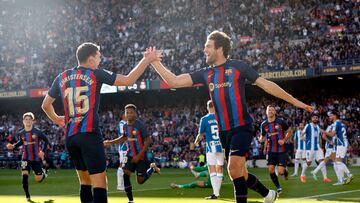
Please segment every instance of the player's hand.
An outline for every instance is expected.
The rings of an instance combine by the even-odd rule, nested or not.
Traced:
[[[131,163],[138,163],[140,159],[140,154],[139,154],[135,156],[131,159]]]
[[[144,53],[144,57],[147,61],[148,63],[152,63],[154,61],[161,61],[162,59],[162,51],[156,49],[156,47],[150,47],[145,49],[147,50]]]
[[[282,145],[286,142],[282,139],[278,140],[279,145]]]
[[[309,105],[305,105],[304,107],[301,107],[308,112],[312,113],[313,112],[315,108],[314,107]]]
[[[65,116],[58,116],[54,122],[59,126],[62,127],[66,126],[65,125]]]
[[[111,141],[109,140],[105,140],[104,142],[103,140],[104,147],[106,147],[106,148],[111,146]]]
[[[301,139],[304,141],[306,141],[306,137],[305,136],[301,136]]]
[[[326,131],[325,131],[322,129],[320,129],[320,131],[322,134],[326,136]]]
[[[14,145],[10,143],[9,142],[6,146],[8,150],[13,150],[14,149]]]
[[[39,151],[38,155],[40,159],[44,159],[44,155],[45,155],[43,151]]]
[[[335,144],[332,140],[330,143],[331,145],[335,145]]]
[[[199,143],[198,142],[194,142],[194,145],[197,147],[199,147]]]

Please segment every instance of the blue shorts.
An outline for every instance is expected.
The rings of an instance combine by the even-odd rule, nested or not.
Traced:
[[[252,124],[246,124],[246,125],[234,128],[227,131],[220,131],[219,135],[220,135],[221,142],[223,149],[225,149],[226,156],[245,156],[248,152],[252,142],[254,134],[254,128]]]

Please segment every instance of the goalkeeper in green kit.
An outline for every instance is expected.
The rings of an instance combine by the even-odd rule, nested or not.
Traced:
[[[206,165],[198,167],[190,166],[190,170],[191,172],[195,177],[197,179],[201,177],[205,177],[208,178],[204,181],[199,180],[186,184],[179,184],[171,183],[171,188],[193,188],[197,187],[202,188],[210,188],[212,187],[208,170],[207,163]]]

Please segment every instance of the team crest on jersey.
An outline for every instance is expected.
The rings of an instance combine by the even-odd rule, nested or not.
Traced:
[[[225,74],[228,76],[232,74],[233,73],[232,69],[227,69],[226,71],[225,69]]]
[[[279,129],[279,125],[277,125],[279,124],[275,125],[275,129],[279,130],[277,129]]]
[[[212,91],[213,91],[215,87],[214,84],[215,83],[209,83],[209,90]]]
[[[32,137],[32,139],[35,139],[36,138],[36,134],[33,134]]]
[[[137,131],[135,130],[133,130],[132,133],[133,137],[137,135]]]

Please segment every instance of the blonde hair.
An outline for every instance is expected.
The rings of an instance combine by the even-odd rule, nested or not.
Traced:
[[[32,120],[36,119],[35,118],[34,114],[31,112],[27,112],[23,114],[23,119],[26,119],[24,118],[28,116],[31,117]]]

